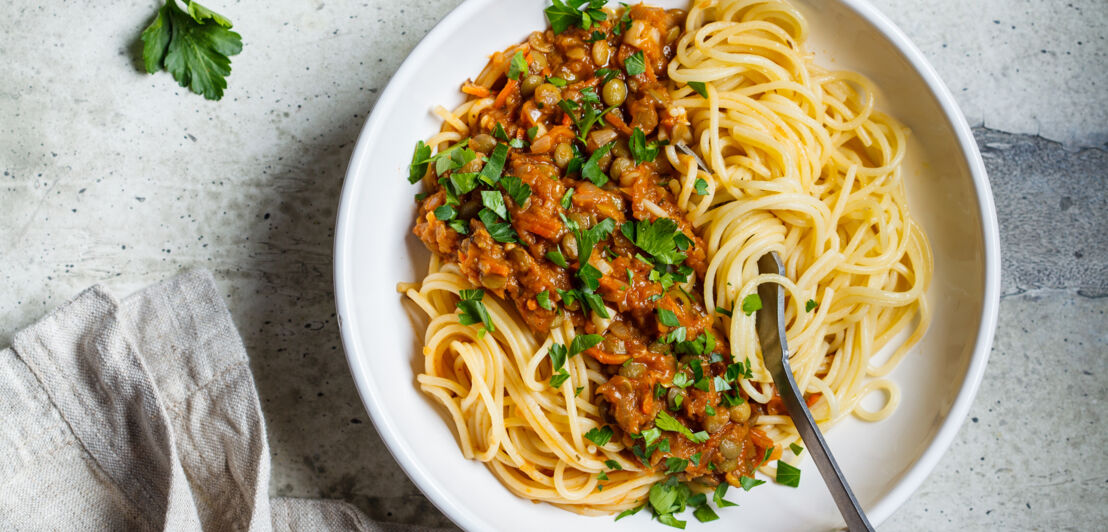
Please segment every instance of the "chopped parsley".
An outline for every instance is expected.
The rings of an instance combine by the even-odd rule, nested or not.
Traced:
[[[584,351],[597,345],[603,341],[603,336],[596,334],[587,334],[585,335],[577,335],[571,342],[569,349],[569,356],[574,356]]]
[[[777,466],[776,481],[781,484],[792,487],[798,487],[800,480],[801,471],[797,468],[783,461],[779,460]]]
[[[413,184],[421,180],[426,173],[432,149],[421,140],[417,142],[409,167],[409,172],[408,181]]]
[[[551,76],[546,78],[546,81],[556,87],[561,88],[565,87],[569,83],[564,79],[559,77]]]
[[[589,440],[601,448],[609,442],[613,435],[613,431],[610,426],[603,426],[605,427],[591,429],[585,434],[585,438]]]
[[[457,303],[456,306],[459,311],[459,322],[463,325],[472,325],[480,323],[484,325],[484,331],[491,332],[495,332],[495,327],[488,312],[482,301],[484,295],[484,291],[480,289],[473,289],[471,290],[461,290],[459,294],[460,299]]]
[[[605,460],[605,466],[609,468],[609,470],[623,470],[622,466],[617,462],[613,460]]]
[[[749,491],[756,486],[764,484],[766,482],[763,480],[755,479],[751,477],[745,475],[740,477],[740,485],[745,491]]]
[[[599,167],[599,161],[612,150],[616,142],[612,142],[595,150],[582,167],[581,172],[582,176],[590,181],[598,187],[602,186],[608,182],[609,178]]]
[[[578,103],[572,100],[561,100],[558,104],[561,109],[571,118],[578,130],[578,139],[583,142],[587,142],[586,136],[593,126],[599,122],[603,124],[602,117],[617,106],[613,106],[600,110],[592,103],[599,103],[599,99],[595,97],[595,93],[593,93],[593,98],[589,99],[584,91],[582,96],[586,96],[584,105]],[[580,117],[575,111],[581,110]]]
[[[815,309],[818,305],[818,304],[814,299],[810,299],[805,303],[805,308],[806,312],[810,312]]]
[[[546,310],[553,310],[554,306],[550,299],[550,294],[548,290],[544,290],[536,295],[536,301],[538,305],[542,308]]]
[[[604,68],[600,68],[595,71],[595,76],[601,78],[600,82],[597,86],[602,86],[619,74],[619,71],[615,69]]]
[[[498,144],[494,149],[486,162],[479,175],[480,179],[490,186],[495,185],[500,178],[507,158],[509,147],[504,144]]]
[[[500,181],[501,186],[513,200],[518,207],[522,208],[530,196],[532,191],[530,186],[517,177],[511,176],[505,176]]]
[[[725,309],[721,307],[717,306],[715,310],[716,310],[716,312],[729,318],[733,317],[732,316],[732,311]]]
[[[803,451],[803,447],[794,442],[790,443],[789,447],[792,452],[796,455],[800,455]]]
[[[497,122],[495,127],[492,132],[492,136],[498,140],[505,142],[509,142],[509,138],[501,123]]]
[[[563,209],[569,209],[571,206],[571,200],[575,190],[574,188],[568,188],[565,193],[560,200],[560,204]]]
[[[741,306],[742,311],[748,316],[752,314],[763,307],[762,302],[758,294],[752,293],[744,298],[742,301]]]
[[[705,180],[701,178],[697,178],[694,184],[695,190],[697,194],[702,196],[708,194],[708,184]]]
[[[508,215],[504,201],[503,196],[500,191],[483,190],[481,193],[482,203],[485,208],[493,212],[502,219],[507,219]]]
[[[714,491],[713,500],[717,507],[722,508],[732,506],[737,506],[737,504],[727,500],[724,498],[726,494],[729,484],[723,481]]]
[[[564,256],[560,251],[556,250],[550,250],[545,255],[546,258],[558,266],[563,268],[567,268],[568,264]]]
[[[635,76],[643,74],[646,68],[644,55],[642,51],[640,50],[627,57],[624,63],[625,70],[629,76]]]
[[[660,149],[660,144],[656,141],[647,142],[644,132],[639,127],[635,127],[628,141],[628,147],[636,164],[641,164],[645,162],[653,162],[656,158]]]
[[[555,371],[562,369],[568,356],[568,350],[565,345],[558,343],[553,343],[548,351],[548,356],[550,357],[552,364],[552,369]]]
[[[586,290],[594,292],[599,288],[599,280],[602,276],[602,273],[596,268],[590,264],[584,264],[578,270],[577,275],[584,285]]]
[[[517,240],[517,234],[511,224],[500,220],[497,213],[487,208],[485,208],[478,212],[478,217],[482,222],[494,240],[502,243],[513,242]]]
[[[679,473],[683,471],[687,468],[689,461],[678,457],[670,457],[666,459],[667,474]]]
[[[700,504],[694,512],[694,517],[701,522],[708,522],[720,519],[719,517],[711,507],[706,504]]]
[[[656,427],[662,430],[674,432],[678,432],[694,443],[702,443],[708,439],[708,434],[703,431],[693,433],[679,421],[664,411],[659,411],[655,419],[655,423]]]
[[[560,387],[564,382],[570,378],[570,374],[564,369],[563,369],[554,375],[552,375],[549,382],[551,387],[556,388]]]
[[[521,50],[516,52],[510,61],[509,70],[506,76],[510,79],[515,80],[519,80],[521,75],[529,70],[529,66]]]
[[[606,20],[607,14],[602,9],[608,0],[553,0],[552,5],[547,7],[544,11],[555,34],[560,34],[575,25],[587,30],[591,28],[593,23]]]
[[[631,516],[637,513],[645,507],[645,504],[637,507],[625,510],[616,516],[614,520],[617,521],[625,517]]]
[[[463,195],[475,189],[477,185],[477,173],[469,172],[470,173],[456,172],[452,172],[449,178],[449,181],[454,189],[454,193],[458,195]]]
[[[469,226],[468,221],[456,219],[449,221],[447,225],[457,232],[461,234],[469,234]]]
[[[674,220],[667,218],[659,218],[652,222],[642,221],[635,223],[627,222],[620,228],[624,235],[638,247],[650,255],[659,263],[669,265],[676,265],[685,260],[686,256],[678,250],[683,245],[686,249],[691,243],[690,239],[681,232]]]
[[[658,319],[661,324],[670,327],[677,327],[681,325],[678,319],[672,311],[662,308],[658,308],[657,311]]]
[[[588,264],[589,259],[593,249],[597,243],[607,238],[614,229],[615,225],[614,219],[607,218],[586,230],[574,229],[574,233],[578,248],[579,264]]]
[[[434,210],[434,215],[438,220],[446,222],[451,220],[456,216],[456,212],[454,208],[449,205],[441,205]]]
[[[694,91],[706,99],[708,98],[708,93],[704,82],[691,81],[687,83]]]

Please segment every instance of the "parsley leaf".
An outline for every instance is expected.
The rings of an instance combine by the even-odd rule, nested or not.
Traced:
[[[456,212],[452,206],[448,205],[441,205],[434,210],[434,215],[438,220],[446,222],[451,220],[456,216]]]
[[[551,377],[549,383],[551,387],[556,388],[560,387],[564,382],[570,378],[570,374],[563,369],[556,374]]]
[[[704,98],[708,98],[708,93],[704,82],[691,81],[687,83],[693,90]]]
[[[792,487],[798,487],[800,480],[801,471],[797,468],[779,459],[777,468],[776,481],[781,484]]]
[[[645,63],[644,53],[640,50],[632,54],[625,60],[624,65],[627,74],[631,76],[636,76],[644,73],[646,68]]]
[[[142,32],[144,66],[147,73],[153,74],[162,69],[167,70],[180,85],[210,100],[220,100],[227,85],[225,77],[231,74],[230,57],[242,51],[241,35],[230,30],[232,24],[230,20],[191,0],[183,0],[186,10],[182,10],[174,0],[166,0],[165,4],[158,12],[154,20]]]
[[[685,260],[686,256],[678,251],[678,240],[689,240],[679,229],[675,221],[668,218],[658,218],[654,222],[642,221],[632,225],[625,223],[623,231],[625,235],[641,249],[652,256],[657,261],[663,264],[675,265]],[[627,234],[632,233],[633,237]]]
[[[492,132],[492,136],[498,140],[505,142],[509,142],[509,138],[501,123],[497,122],[495,127]]]
[[[719,517],[711,507],[706,504],[701,504],[694,512],[694,517],[700,522],[708,522],[720,519]]]
[[[810,312],[815,309],[818,305],[818,304],[815,300],[811,299],[809,299],[806,303],[805,308],[806,312]]]
[[[741,306],[742,311],[748,316],[752,314],[763,307],[762,302],[758,294],[752,293],[744,298],[742,301]]]
[[[716,310],[716,312],[727,317],[732,317],[732,311],[725,309],[721,307],[717,306],[715,310]]]
[[[482,205],[493,212],[502,219],[507,219],[508,215],[502,193],[498,191],[481,190]]]
[[[551,76],[546,78],[547,82],[559,88],[563,88],[569,83],[565,79],[555,76]]]
[[[707,440],[707,434],[702,431],[694,434],[680,422],[664,411],[659,411],[655,419],[655,424],[657,428],[668,431],[677,432],[681,434],[694,443],[701,443]]]
[[[676,315],[672,311],[662,308],[658,308],[657,311],[658,319],[661,324],[670,327],[679,327],[680,323]]]
[[[471,290],[461,290],[459,295],[460,299],[455,305],[460,312],[459,317],[459,322],[463,325],[470,325],[481,323],[484,325],[484,329],[489,332],[494,332],[495,328],[488,313],[486,308],[482,302],[484,291],[480,289],[475,289]]]
[[[737,504],[723,498],[725,497],[729,485],[725,482],[718,485],[714,492],[713,499],[717,507],[722,508],[732,506],[737,506]]]
[[[612,142],[594,151],[586,162],[582,167],[581,172],[582,177],[586,178],[598,187],[600,187],[607,183],[609,177],[599,168],[599,161],[615,146],[615,142]]]
[[[585,438],[591,441],[598,446],[601,447],[607,444],[613,436],[613,431],[610,426],[603,426],[605,427],[591,429],[585,434]]]
[[[560,251],[556,250],[551,250],[553,251],[548,251],[545,255],[546,258],[558,266],[562,268],[567,268],[568,264],[564,256]]]
[[[605,466],[609,468],[609,470],[623,470],[622,466],[617,462],[613,460],[605,460]]]
[[[568,188],[563,196],[560,201],[560,205],[565,209],[569,209],[571,205],[571,199],[575,191],[575,188]]]
[[[708,184],[705,180],[701,178],[697,178],[694,184],[695,190],[697,194],[702,196],[708,194]]]
[[[625,510],[616,516],[614,520],[617,521],[621,519],[635,514],[644,508],[645,504],[637,507]]]
[[[602,276],[602,273],[596,268],[590,264],[585,264],[579,268],[577,275],[584,285],[587,291],[594,292],[599,288],[599,280]]]
[[[510,79],[515,80],[519,80],[522,73],[528,71],[529,67],[527,62],[521,50],[516,52],[510,61],[509,70],[506,76]]]
[[[493,185],[499,180],[507,158],[509,147],[504,144],[498,144],[486,162],[479,175],[482,181],[489,185]]]
[[[667,468],[666,473],[669,474],[678,473],[684,471],[688,465],[688,460],[677,457],[670,457],[666,459],[666,464]]]
[[[542,308],[546,310],[553,310],[554,306],[550,299],[550,294],[548,290],[544,290],[536,295],[536,301],[538,305]]]
[[[419,141],[416,146],[409,167],[409,172],[408,181],[413,184],[421,180],[426,173],[428,165],[428,160],[431,154],[431,148],[422,141]]]
[[[494,240],[504,243],[516,241],[518,235],[511,224],[500,220],[497,213],[487,208],[478,211],[478,217],[482,222]]]
[[[468,226],[469,228],[468,221],[463,220],[455,219],[448,223],[449,227],[461,234],[469,234]]]
[[[569,349],[569,356],[571,357],[597,345],[603,341],[603,337],[596,334],[588,334],[584,335],[577,335],[571,342]]]
[[[606,20],[607,15],[601,8],[606,4],[607,0],[553,0],[552,5],[544,10],[555,34],[559,34],[565,31],[571,26],[576,25],[586,30],[590,29],[594,22]]]
[[[679,507],[677,503],[679,492],[676,488],[677,483],[675,478],[670,477],[672,481],[660,482],[653,485],[649,492],[649,502],[656,514],[661,515],[669,514],[678,509]]]
[[[476,188],[477,184],[477,174],[472,172],[467,173],[457,172],[452,172],[449,178],[449,180],[455,189],[455,193],[459,195],[465,194]]]
[[[753,488],[766,482],[763,480],[755,479],[751,477],[745,475],[740,477],[740,485],[745,491],[749,491]]]
[[[599,111],[591,103],[599,103],[599,99],[594,97],[592,100],[586,98],[584,106],[572,100],[561,100],[558,105],[573,121],[578,130],[578,139],[583,142],[587,142],[587,134],[598,121],[602,123],[602,117],[617,106],[612,106]],[[574,111],[581,109],[580,118]],[[567,167],[567,173],[571,171]]]
[[[647,142],[644,132],[640,128],[635,127],[628,142],[628,147],[634,159],[636,164],[640,164],[654,161],[659,152],[659,144],[655,141]]]
[[[517,177],[511,176],[505,176],[500,180],[500,184],[518,207],[522,208],[530,196],[532,191],[530,186]]]
[[[548,354],[551,360],[553,370],[556,371],[560,370],[564,365],[567,358],[568,352],[567,348],[563,344],[553,343],[548,351]]]
[[[588,264],[589,259],[594,248],[597,243],[607,238],[614,229],[615,223],[612,218],[607,218],[586,230],[574,229],[574,233],[578,249],[578,258],[579,264]]]
[[[803,448],[803,447],[794,442],[789,445],[790,450],[795,454],[793,455],[798,455],[802,453],[804,449]]]

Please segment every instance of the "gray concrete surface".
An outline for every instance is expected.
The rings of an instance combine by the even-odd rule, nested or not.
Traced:
[[[383,448],[352,386],[335,324],[331,273],[333,221],[345,165],[360,127],[388,78],[414,45],[458,0],[416,2],[274,0],[261,10],[253,3],[211,0],[207,4],[233,19],[245,42],[223,102],[207,102],[178,88],[167,74],[145,76],[136,69],[136,37],[156,8],[153,0],[53,4],[15,0],[0,23],[0,181],[0,345],[7,345],[12,333],[91,284],[104,283],[121,294],[194,266],[214,270],[250,352],[271,440],[274,494],[348,499],[380,521],[438,526],[450,525],[418,492]],[[971,122],[982,127],[975,130],[992,179],[1002,230],[1004,293],[997,339],[981,391],[955,444],[920,490],[881,529],[885,530],[1095,530],[1108,520],[1108,462],[1102,450],[1108,427],[1103,413],[1108,387],[1108,210],[1108,97],[1105,90],[1108,6],[1101,0],[1060,3],[990,0],[980,2],[881,0],[874,2],[920,46],[955,93]]]

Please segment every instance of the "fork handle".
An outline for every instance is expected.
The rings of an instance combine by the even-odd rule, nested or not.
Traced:
[[[757,326],[763,353],[763,358],[777,389],[796,428],[818,469],[850,531],[854,532],[874,530],[833,457],[823,437],[798,389],[788,362],[788,350],[784,324],[784,289],[777,283],[759,285],[758,292],[764,306],[758,317],[767,316],[771,319],[757,319]],[[775,252],[763,256],[759,262],[759,270],[763,273],[777,273],[784,276],[784,268]]]

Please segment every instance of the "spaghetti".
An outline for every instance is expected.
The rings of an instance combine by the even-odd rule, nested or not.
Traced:
[[[823,71],[805,50],[806,20],[788,3],[772,0],[696,1],[687,13],[639,6],[600,14],[586,3],[574,25],[547,9],[554,27],[495,55],[477,78],[462,85],[468,100],[453,110],[435,107],[443,129],[416,148],[410,179],[426,183],[415,231],[434,253],[424,280],[397,286],[428,316],[419,386],[449,412],[464,457],[484,462],[513,494],[585,514],[613,513],[642,506],[652,489],[673,489],[675,479],[690,482],[693,491],[746,483],[758,469],[771,475],[797,436],[760,358],[753,314],[758,284],[777,281],[787,289],[786,321],[792,371],[823,429],[851,414],[868,421],[888,417],[899,402],[899,389],[887,376],[926,329],[930,317],[924,296],[932,271],[927,238],[909,215],[900,168],[907,133],[895,120],[875,110],[875,87],[858,73]],[[756,260],[772,250],[782,255],[786,276],[758,275]],[[909,329],[911,334],[880,364],[875,355]],[[859,405],[872,392],[885,393],[884,406],[872,411]]]

